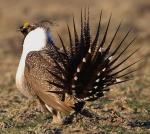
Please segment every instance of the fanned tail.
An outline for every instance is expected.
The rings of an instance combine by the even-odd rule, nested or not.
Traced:
[[[123,67],[123,68],[119,70],[120,66],[124,65],[126,61],[127,61],[139,50],[137,49],[130,54],[117,64],[117,62],[134,42],[135,38],[132,39],[121,52],[118,52],[122,47],[131,30],[131,29],[127,32],[123,38],[113,51],[111,50],[114,41],[116,37],[121,26],[121,22],[117,27],[115,32],[110,42],[106,48],[106,40],[108,33],[110,25],[112,15],[110,15],[104,34],[101,41],[99,43],[99,38],[101,29],[102,11],[101,11],[99,20],[95,37],[93,40],[90,31],[90,25],[89,8],[87,12],[86,10],[83,18],[83,12],[81,9],[81,32],[79,37],[76,28],[75,20],[73,16],[74,41],[68,25],[67,26],[69,38],[69,48],[65,47],[63,40],[59,34],[59,38],[64,52],[61,52],[55,49],[55,53],[60,60],[59,62],[54,56],[52,58],[56,64],[55,65],[54,70],[60,70],[55,72],[49,71],[50,74],[55,77],[56,81],[48,82],[57,87],[62,89],[62,92],[59,91],[58,94],[62,94],[67,93],[74,96],[76,98],[83,101],[88,100],[93,100],[97,99],[103,95],[104,91],[109,91],[109,86],[125,82],[130,80],[129,75],[137,70],[132,68],[139,60]],[[131,70],[124,73],[129,67]],[[62,54],[66,56],[61,56]]]

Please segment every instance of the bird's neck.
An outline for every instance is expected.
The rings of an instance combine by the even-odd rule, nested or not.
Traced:
[[[25,61],[28,53],[32,51],[39,51],[43,49],[45,47],[46,47],[47,40],[46,37],[46,33],[44,28],[39,27],[29,33],[28,34],[25,38],[23,44],[23,49],[19,64],[18,69],[16,75],[16,82],[17,88],[24,88],[24,77]]]

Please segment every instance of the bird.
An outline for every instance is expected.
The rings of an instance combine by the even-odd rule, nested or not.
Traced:
[[[109,18],[103,35],[101,31],[102,25],[102,10],[100,13],[99,19],[95,35],[91,35],[90,19],[89,11],[81,11],[81,19],[80,36],[77,30],[75,22],[75,18],[73,16],[73,35],[68,24],[66,25],[69,40],[68,45],[65,44],[60,34],[58,32],[58,37],[60,41],[61,48],[57,46],[51,35],[50,26],[44,24],[46,22],[42,22],[34,24],[30,24],[26,21],[18,30],[24,35],[23,44],[22,43],[23,48],[22,53],[16,75],[16,84],[21,93],[28,98],[36,97],[39,101],[43,107],[53,114],[53,123],[58,123],[62,122],[62,114],[68,114],[74,111],[80,111],[85,106],[87,102],[91,102],[99,99],[104,96],[104,93],[110,90],[112,85],[123,83],[132,79],[129,75],[138,70],[133,68],[134,65],[139,62],[139,60],[127,65],[125,62],[129,60],[139,49],[136,49],[132,52],[126,57],[122,60],[123,55],[133,43],[137,37],[135,37],[123,48],[123,44],[131,31],[131,29],[125,34],[118,44],[114,45],[114,41],[117,35],[122,23],[120,22],[110,42],[106,46],[106,42],[110,25],[112,14]],[[100,41],[100,34],[102,34],[102,38]],[[123,65],[123,68],[119,68]],[[131,71],[125,71],[129,69]],[[119,59],[121,61],[118,63]]]

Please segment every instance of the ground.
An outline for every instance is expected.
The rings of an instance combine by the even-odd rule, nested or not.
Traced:
[[[15,0],[8,1],[0,0],[0,74],[0,133],[5,134],[33,134],[46,133],[44,134],[53,133],[88,133],[86,134],[95,133],[150,133],[150,72],[149,68],[150,64],[150,31],[149,27],[150,17],[150,4],[149,0],[125,0],[127,1],[119,0],[98,0],[88,1],[84,0],[82,1],[78,0],[74,1],[66,0],[54,0],[56,1],[48,0],[29,0],[25,1]],[[41,113],[34,102],[32,103],[23,97],[16,88],[15,83],[15,75],[21,52],[23,36],[17,32],[17,27],[25,21],[36,22],[45,19],[49,19],[52,23],[52,34],[57,38],[56,33],[59,32],[65,40],[66,34],[66,23],[71,24],[73,13],[76,19],[79,20],[80,9],[88,5],[90,6],[90,14],[92,29],[93,32],[97,23],[100,11],[103,9],[103,27],[105,27],[106,21],[112,11],[112,16],[111,27],[109,30],[109,35],[111,35],[119,22],[123,19],[123,22],[120,34],[124,34],[128,29],[129,27],[133,27],[133,31],[130,38],[136,34],[138,37],[131,50],[139,47],[141,48],[136,57],[135,57],[129,61],[144,57],[143,58],[142,62],[137,65],[142,68],[134,74],[135,76],[134,80],[118,86],[113,86],[110,92],[106,93],[104,97],[94,102],[88,104],[86,108],[100,116],[99,118],[95,118],[83,117],[80,115],[74,120],[72,124],[66,125],[51,125],[48,129],[48,125],[51,121],[51,114],[47,113]],[[80,21],[76,21],[78,26]]]

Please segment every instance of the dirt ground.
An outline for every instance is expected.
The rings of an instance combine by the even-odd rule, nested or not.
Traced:
[[[18,0],[0,0],[0,134],[50,134],[54,133],[59,134],[63,133],[66,134],[83,134],[114,133],[112,134],[121,133],[150,133],[150,1],[148,0],[73,0],[75,1],[67,0],[28,0],[24,1]],[[119,86],[113,86],[111,91],[105,94],[105,97],[101,98],[97,101],[88,104],[87,107],[91,112],[98,114],[101,118],[95,118],[83,117],[80,115],[74,120],[72,124],[66,125],[52,125],[48,128],[51,121],[51,114],[47,113],[41,113],[38,109],[35,103],[30,104],[31,102],[24,98],[16,88],[15,83],[15,75],[21,52],[21,48],[23,37],[16,29],[25,21],[28,21],[32,23],[47,19],[52,22],[51,30],[53,35],[57,42],[56,32],[58,32],[62,35],[64,40],[67,35],[66,30],[66,23],[71,25],[72,21],[72,15],[75,15],[77,27],[79,25],[81,8],[88,6],[90,6],[91,30],[94,34],[101,9],[103,10],[103,16],[102,27],[106,27],[105,26],[110,14],[112,13],[112,19],[109,31],[108,41],[110,39],[116,27],[122,19],[123,21],[119,38],[132,26],[133,30],[130,35],[129,39],[135,35],[138,35],[137,39],[132,48],[132,49],[141,48],[135,57],[131,58],[130,62],[134,61],[139,58],[144,57],[143,62],[137,65],[141,67],[141,69],[135,73],[135,79]]]

